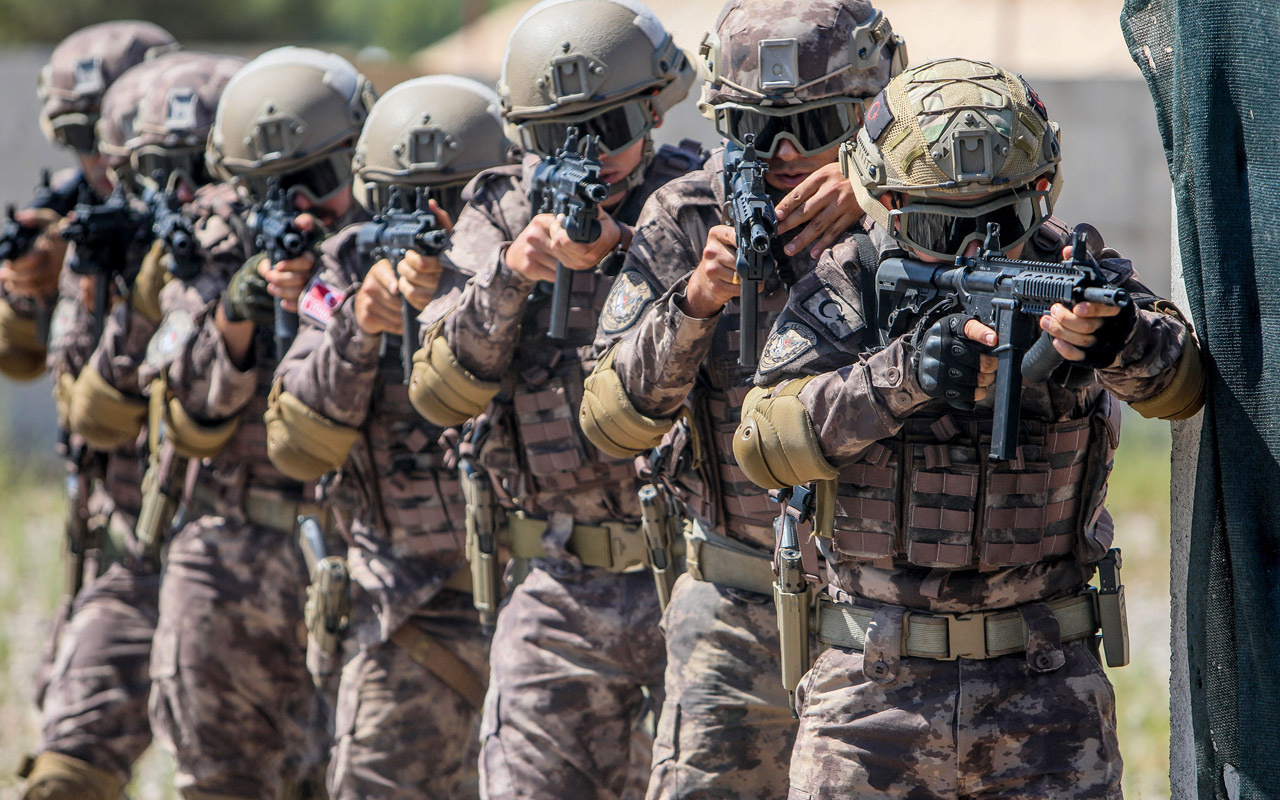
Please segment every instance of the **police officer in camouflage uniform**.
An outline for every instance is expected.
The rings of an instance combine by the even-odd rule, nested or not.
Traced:
[[[1121,797],[1113,691],[1101,667],[1095,635],[1100,622],[1109,662],[1116,667],[1127,658],[1111,520],[1103,504],[1123,400],[1148,417],[1185,419],[1202,405],[1203,379],[1198,348],[1181,313],[1142,284],[1129,264],[1087,228],[1101,277],[1129,292],[1128,306],[1055,304],[1038,324],[1064,362],[1047,381],[1022,385],[1021,423],[1013,459],[990,459],[996,332],[947,303],[912,305],[872,294],[880,252],[947,265],[960,254],[974,255],[995,221],[1007,257],[1057,262],[1069,255],[1067,228],[1049,216],[1062,181],[1057,128],[1025,81],[993,65],[956,58],[926,64],[899,75],[870,107],[863,130],[841,153],[852,184],[877,227],[825,253],[816,271],[797,284],[761,359],[758,384],[745,403],[734,449],[748,477],[772,489],[823,480],[813,524],[831,584],[819,604],[818,633],[827,648],[799,686],[800,731],[792,759],[791,798]],[[1085,589],[1098,568],[1099,592]]]
[[[75,454],[69,479],[77,487],[68,516],[87,540],[79,543],[81,558],[69,552],[72,593],[82,580],[85,587],[62,612],[51,634],[49,657],[42,671],[38,693],[43,732],[42,752],[26,765],[28,798],[119,798],[134,763],[151,741],[146,715],[148,653],[155,623],[158,577],[133,546],[132,533],[138,502],[137,436],[109,443],[87,442],[79,435],[66,435],[60,445],[65,455]],[[59,176],[55,183],[90,175],[93,188],[81,196],[87,201],[98,192],[109,193],[117,181],[128,180],[127,163],[108,174],[109,159],[97,146],[110,146],[111,138],[99,139],[93,128],[101,114],[108,124],[133,113],[139,96],[158,73],[143,60],[176,47],[172,36],[152,24],[123,22],[85,28],[62,43],[41,75],[42,126],[54,141],[76,149],[83,173]],[[54,374],[61,427],[67,430],[69,389],[94,346],[93,327],[78,277],[62,267],[65,246],[56,238],[60,225],[53,214],[24,212],[23,221],[46,225],[33,250],[4,269],[4,289],[0,289],[0,338],[14,344],[13,325],[26,327],[19,353],[0,344],[0,369],[16,377],[11,356],[33,368],[25,377],[33,377],[45,363]],[[61,300],[51,348],[38,336],[36,318],[54,302],[38,287],[60,285]],[[141,252],[130,252],[126,270],[136,270]]]
[[[532,560],[532,570],[503,606],[494,635],[490,679],[482,723],[481,786],[485,798],[623,797],[635,792],[648,770],[648,752],[631,754],[633,731],[646,710],[645,690],[660,699],[663,654],[654,584],[647,572],[631,461],[607,457],[585,441],[575,423],[596,317],[629,245],[642,202],[659,186],[700,163],[703,156],[694,142],[654,152],[649,132],[689,90],[694,69],[650,10],[635,0],[546,0],[524,15],[509,38],[499,87],[504,115],[515,139],[531,153],[523,165],[484,172],[468,188],[472,195],[455,228],[444,261],[471,276],[464,289],[442,285],[443,296],[428,307],[425,322],[435,322],[415,360],[411,398],[424,416],[440,425],[455,425],[483,412],[468,438],[477,464],[488,472],[505,510],[505,526],[514,556]],[[550,155],[565,142],[568,127],[600,137],[602,177],[613,188],[600,208],[601,235],[590,244],[571,243],[556,217],[530,206],[529,181],[540,156]],[[548,339],[548,296],[557,261],[574,271],[567,338]]]
[[[598,348],[608,351],[587,383],[582,428],[601,449],[619,456],[654,452],[650,464],[679,499],[693,522],[687,529],[687,573],[676,582],[663,622],[667,642],[666,703],[662,712],[649,797],[780,796],[786,792],[788,758],[796,727],[778,679],[778,640],[769,557],[776,506],[739,471],[729,444],[752,369],[738,365],[740,327],[734,229],[721,223],[725,201],[723,153],[715,153],[703,169],[663,186],[647,204],[626,264],[601,317]],[[813,268],[814,256],[863,215],[836,163],[838,147],[861,123],[863,102],[877,93],[906,61],[905,47],[884,16],[864,0],[811,0],[787,7],[735,1],[727,4],[702,47],[711,81],[704,87],[703,108],[723,135],[741,145],[749,133],[768,164],[765,187],[777,207],[786,246],[776,275],[764,284],[757,330],[746,332],[762,343],[793,282]]]
[[[395,219],[384,218],[345,229],[325,243],[317,272],[301,303],[302,331],[279,368],[267,415],[268,453],[283,473],[309,481],[335,468],[339,472],[324,483],[324,495],[347,545],[345,555],[355,584],[345,645],[348,657],[339,686],[334,747],[328,784],[331,798],[460,798],[477,796],[478,728],[488,670],[488,644],[473,606],[464,547],[464,501],[442,429],[424,420],[410,404],[400,348],[418,348],[417,329],[403,341],[402,298],[411,304],[413,316],[433,298],[441,261],[428,257],[398,278],[387,253],[370,249],[370,235]],[[428,206],[443,234],[462,208],[462,187],[480,171],[506,164],[509,152],[494,91],[469,79],[436,75],[403,83],[378,99],[354,150],[356,196],[370,212]],[[307,610],[313,639],[321,620],[318,583]],[[323,663],[313,649],[313,667]]]
[[[196,203],[196,230],[202,254],[202,269],[190,280],[172,281],[161,293],[160,343],[164,385],[151,388],[152,423],[165,468],[156,484],[169,487],[182,459],[193,459],[185,471],[184,508],[168,546],[152,662],[151,719],[156,736],[178,759],[178,787],[186,798],[277,798],[298,796],[300,782],[320,765],[329,744],[327,717],[305,666],[302,605],[308,576],[294,533],[297,516],[318,511],[306,486],[274,469],[267,456],[263,422],[276,356],[271,334],[275,308],[267,283],[276,278],[286,311],[297,309],[297,295],[316,257],[311,253],[269,265],[256,251],[245,205],[222,190],[202,192]],[[347,61],[335,55],[305,48],[286,47],[267,52],[242,68],[224,89],[209,139],[208,164],[216,176],[232,181],[248,199],[262,201],[272,178],[277,179],[301,214],[294,224],[309,231],[359,218],[351,196],[350,154],[374,96],[370,85]]]

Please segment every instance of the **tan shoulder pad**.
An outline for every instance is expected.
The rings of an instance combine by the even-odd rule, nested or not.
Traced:
[[[463,367],[443,337],[434,335],[434,330],[427,335],[428,344],[416,352],[413,358],[414,365],[409,393],[412,403],[422,416],[435,425],[450,427],[459,425],[483,411],[501,387],[498,382],[481,380]]]
[[[616,345],[600,360],[592,373],[585,381],[584,394],[580,411],[580,425],[583,432],[596,447],[611,456],[618,458],[631,457],[657,446],[674,424],[674,420],[653,418],[643,415],[635,408],[621,383],[620,377],[613,367]]]
[[[43,374],[46,368],[47,347],[45,343],[38,340],[35,320],[19,316],[6,300],[0,299],[0,372],[12,379],[22,381],[32,380]]]
[[[22,800],[70,800],[114,800],[123,796],[123,786],[114,773],[94,766],[82,760],[52,751],[44,751],[35,758],[26,775],[27,787]]]
[[[751,390],[744,401],[741,422],[736,432],[733,443],[734,453],[740,467],[752,481],[767,489],[778,489],[805,484],[817,480],[829,480],[836,477],[837,471],[825,458],[806,410],[797,395],[811,377],[789,381],[779,389],[757,387]]]
[[[279,470],[290,477],[302,481],[314,480],[342,465],[359,435],[359,429],[338,425],[307,406],[295,396],[283,390],[281,381],[277,379],[270,394],[268,409],[264,415],[267,431],[267,446],[269,458]]]
[[[101,451],[111,451],[136,440],[147,417],[147,401],[139,397],[128,397],[107,382],[93,366],[87,364],[73,383],[69,400],[68,421],[70,430],[81,436],[94,448]]]
[[[1183,420],[1192,417],[1203,407],[1206,382],[1206,376],[1198,343],[1194,336],[1191,326],[1173,303],[1166,301],[1159,301],[1154,310],[1164,314],[1178,317],[1187,328],[1187,338],[1172,381],[1164,390],[1149,398],[1131,403],[1131,407],[1146,418],[1157,418],[1167,420]]]

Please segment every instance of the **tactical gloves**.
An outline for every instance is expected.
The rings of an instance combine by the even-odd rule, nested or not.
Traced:
[[[274,321],[274,308],[275,298],[268,292],[268,282],[258,273],[258,268],[266,254],[260,254],[251,258],[233,275],[223,296],[223,310],[227,320],[231,322],[251,321],[259,325],[271,325]]]
[[[979,385],[980,358],[987,351],[984,346],[964,336],[963,329],[970,316],[956,313],[942,317],[917,336],[917,377],[922,390],[931,397],[946,400],[955,408],[969,410],[974,408],[973,397]]]
[[[1112,366],[1116,361],[1133,331],[1137,321],[1136,303],[1130,302],[1121,308],[1118,315],[1106,318],[1102,326],[1094,333],[1095,343],[1088,348],[1081,348],[1085,354],[1084,360],[1078,363],[1093,369],[1105,369]]]

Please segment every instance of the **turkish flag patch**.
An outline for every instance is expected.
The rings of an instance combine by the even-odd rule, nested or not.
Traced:
[[[894,116],[888,105],[886,94],[882,91],[865,111],[864,124],[868,134],[873,142],[879,138],[884,131],[894,120]]]
[[[307,292],[300,302],[299,309],[300,313],[326,326],[332,318],[334,309],[343,301],[345,294],[329,286],[322,280],[317,278],[311,285]]]

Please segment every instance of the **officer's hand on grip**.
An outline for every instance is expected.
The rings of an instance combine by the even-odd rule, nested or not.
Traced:
[[[593,242],[585,243],[574,242],[562,226],[561,217],[557,217],[550,229],[552,251],[561,263],[571,270],[580,271],[594,268],[622,241],[624,233],[622,229],[622,224],[611,218],[601,206],[596,208],[601,227],[601,233]]]
[[[967,410],[985,398],[994,380],[998,362],[995,357],[987,354],[996,341],[996,334],[987,326],[962,314],[951,314],[940,319],[923,332],[918,341],[917,376],[922,389],[931,397],[947,400],[954,407]]]
[[[1078,362],[1095,369],[1104,369],[1114,364],[1137,321],[1136,305],[1130,301],[1123,308],[1091,303],[1079,303],[1069,310],[1061,304],[1055,304],[1047,315],[1040,318],[1040,328],[1054,337],[1053,346],[1065,359]],[[1063,248],[1064,261],[1071,257],[1072,247]]]
[[[67,242],[58,235],[59,219],[55,213],[44,209],[25,209],[15,212],[15,217],[22,225],[43,227],[30,250],[19,257],[0,266],[0,283],[7,292],[15,296],[35,299],[49,297],[57,292],[59,276],[66,254]]]
[[[741,294],[741,285],[737,278],[736,265],[736,235],[733,227],[726,225],[716,225],[709,230],[700,262],[690,277],[683,302],[684,312],[692,317],[706,319],[718,313],[729,300]]]
[[[782,199],[776,207],[779,234],[804,226],[796,236],[783,248],[787,255],[794,255],[809,247],[810,256],[817,258],[864,215],[849,180],[842,174],[838,163],[830,163],[816,170]]]
[[[377,262],[364,278],[354,299],[354,314],[357,325],[367,334],[376,335],[385,333],[400,334],[402,329],[401,300],[397,286],[397,276],[389,260],[384,259]]]
[[[268,290],[267,280],[260,274],[260,266],[265,262],[265,258],[255,257],[248,260],[231,278],[223,296],[222,309],[226,320],[231,323],[250,322],[260,325],[271,325],[274,321],[274,300]]]
[[[555,281],[557,260],[552,243],[552,228],[556,226],[555,217],[550,214],[541,214],[534,217],[508,248],[505,259],[508,267],[531,281]]]
[[[438,257],[425,255],[410,249],[396,266],[396,272],[398,276],[397,291],[410,305],[419,310],[423,309],[434,299],[443,271],[443,266]],[[446,231],[451,232],[453,228],[453,222],[450,216],[435,200],[430,199],[429,206],[441,228]]]
[[[316,260],[314,253],[307,252],[297,257],[270,264],[264,260],[259,267],[259,273],[268,282],[268,289],[272,296],[280,299],[282,310],[295,314],[298,309],[298,299],[310,279]],[[322,225],[318,219],[310,214],[300,214],[294,222],[301,231],[310,231],[321,229]]]

